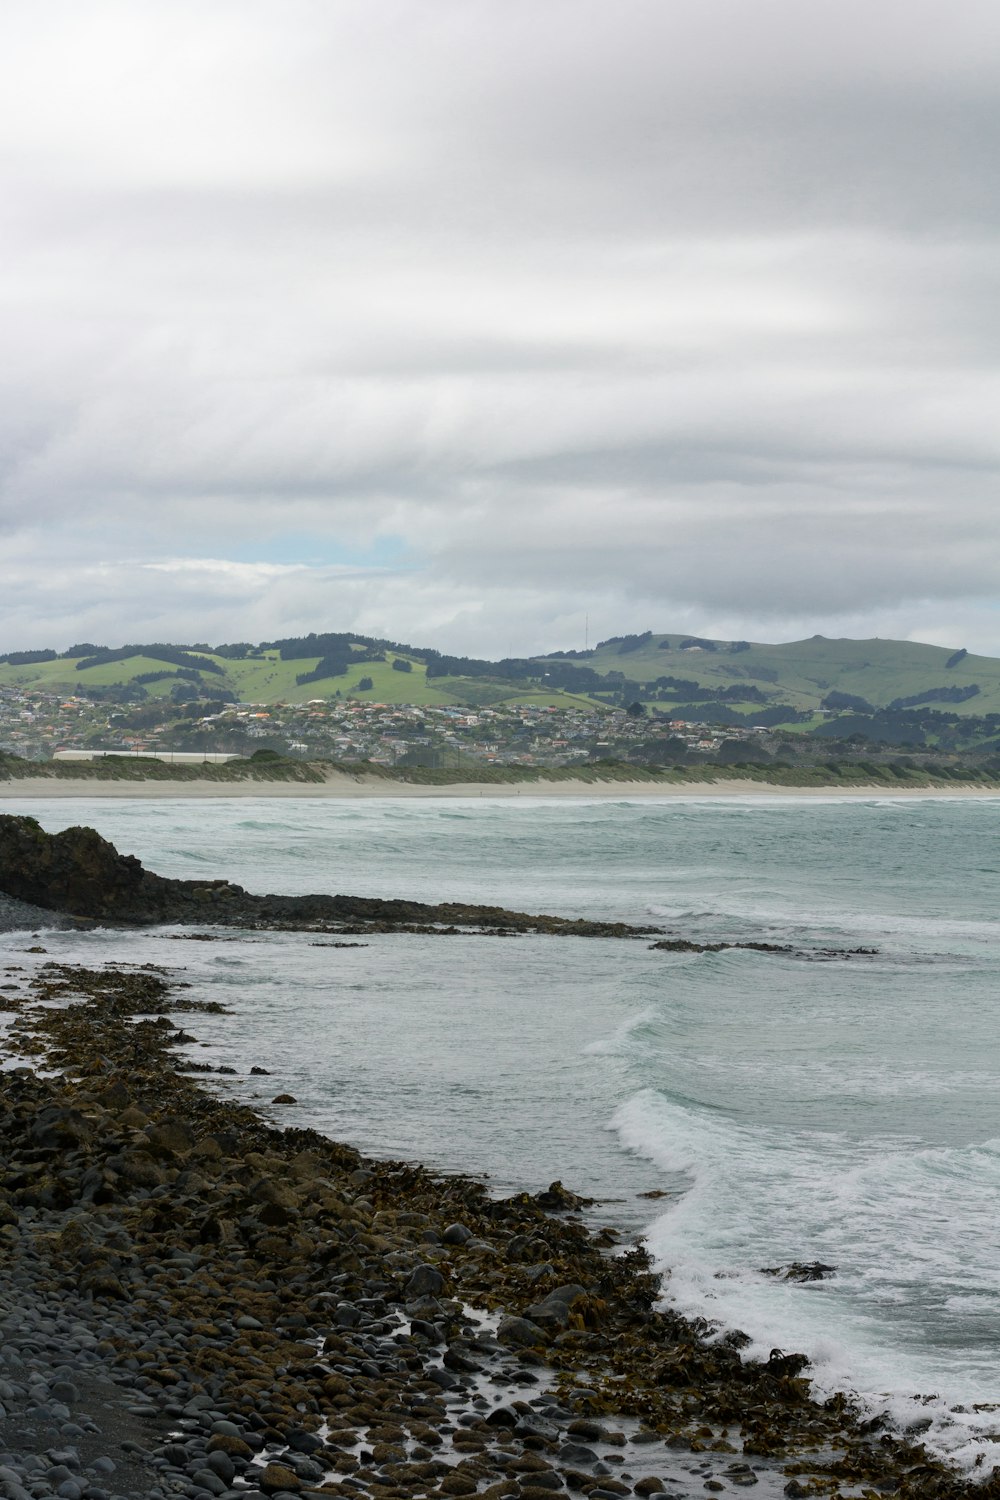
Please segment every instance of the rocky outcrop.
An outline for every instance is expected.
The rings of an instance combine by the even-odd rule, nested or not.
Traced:
[[[171,882],[145,871],[137,858],[118,854],[114,846],[89,827],[73,827],[51,836],[34,819],[27,816],[0,816],[0,887],[6,894],[39,907],[90,918],[110,917],[123,921],[151,921],[153,911],[167,903]]]
[[[474,929],[500,933],[539,932],[581,936],[634,937],[649,935],[657,930],[620,923],[593,922],[510,911],[500,907],[333,895],[280,896],[252,894],[227,880],[195,881],[164,878],[145,869],[136,857],[121,854],[92,828],[75,827],[48,835],[34,818],[0,814],[0,892],[42,908],[92,922],[137,926],[161,923],[205,923],[275,929],[331,931],[453,931]]]

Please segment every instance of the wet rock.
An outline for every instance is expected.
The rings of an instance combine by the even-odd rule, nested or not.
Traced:
[[[496,932],[542,932],[564,935],[624,938],[649,934],[657,929],[523,913],[497,907],[346,896],[256,896],[222,879],[206,881],[174,880],[147,872],[136,857],[122,855],[93,829],[76,827],[49,836],[33,818],[0,814],[0,893],[48,910],[131,925],[172,922],[202,924],[208,919],[215,923],[282,930],[403,931],[444,933],[470,927]]]
[[[804,1493],[827,1491],[840,1474],[853,1488],[913,1500],[958,1500],[964,1491],[933,1461],[887,1431],[876,1443],[846,1404],[811,1402],[801,1356],[777,1351],[764,1363],[744,1362],[728,1339],[714,1339],[659,1304],[659,1283],[641,1246],[607,1259],[600,1239],[574,1218],[552,1216],[527,1194],[497,1202],[483,1184],[431,1175],[414,1164],[363,1162],[356,1152],[304,1130],[281,1131],[248,1108],[206,1094],[171,1066],[172,1027],[151,1020],[196,998],[170,994],[162,977],[129,969],[87,971],[49,964],[32,981],[38,999],[60,1002],[31,1011],[33,1063],[59,1056],[61,1076],[49,1079],[26,1068],[5,1072],[0,1134],[0,1425],[29,1407],[63,1446],[3,1457],[21,1490],[42,1500],[45,1471],[65,1460],[64,1486],[80,1486],[82,1500],[160,1495],[279,1496],[315,1489],[373,1497],[450,1492],[551,1500],[567,1486],[575,1495],[660,1494],[659,1479],[632,1476],[614,1416],[624,1411],[644,1422],[633,1440],[705,1455],[681,1489],[752,1487],[758,1472],[722,1456],[735,1423],[747,1454],[816,1455],[816,1470],[800,1465]],[[91,1436],[90,1380],[112,1373],[108,1410],[133,1427],[103,1445],[123,1464],[155,1462],[140,1477],[72,1462],[70,1443]],[[436,1225],[459,1226],[470,1238],[436,1249],[422,1238]],[[476,1323],[463,1303],[490,1311],[499,1321],[499,1337]],[[31,1131],[54,1122],[57,1130],[44,1144]],[[6,1300],[20,1287],[25,1297],[11,1318]],[[57,1126],[77,1117],[89,1133]]]
[[[91,1128],[84,1116],[78,1110],[52,1105],[40,1112],[31,1127],[29,1135],[31,1142],[38,1146],[55,1149],[80,1145],[91,1139]]]
[[[576,1303],[587,1297],[587,1290],[580,1284],[568,1284],[554,1289],[541,1301],[527,1308],[526,1317],[543,1328],[553,1330],[566,1328],[570,1322],[571,1310]]]
[[[444,1278],[437,1268],[429,1264],[425,1263],[417,1266],[406,1282],[406,1295],[411,1298],[436,1297],[440,1294],[444,1287]]]
[[[497,1338],[500,1343],[509,1346],[530,1348],[542,1345],[547,1341],[547,1335],[541,1327],[528,1319],[511,1315],[506,1315],[500,1319],[497,1331]]]
[[[817,1261],[805,1263],[795,1261],[783,1266],[761,1268],[761,1274],[778,1278],[782,1280],[807,1283],[828,1279],[836,1274],[836,1267]]]
[[[261,1490],[267,1495],[273,1495],[282,1492],[297,1494],[304,1488],[303,1483],[291,1468],[276,1462],[270,1462],[261,1472],[257,1481]]]
[[[599,1455],[591,1448],[581,1443],[575,1442],[567,1442],[559,1449],[560,1459],[564,1462],[575,1466],[596,1463]]]
[[[535,1195],[535,1200],[539,1207],[549,1212],[566,1212],[584,1207],[592,1206],[594,1200],[575,1194],[564,1188],[562,1182],[557,1180],[551,1183],[548,1189]]]
[[[473,1238],[472,1231],[460,1223],[453,1223],[444,1230],[441,1239],[444,1244],[452,1246],[460,1246],[464,1245]]]

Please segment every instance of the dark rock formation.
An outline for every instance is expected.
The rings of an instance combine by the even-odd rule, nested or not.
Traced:
[[[154,912],[169,905],[170,887],[176,884],[145,871],[137,858],[122,855],[93,829],[76,826],[54,835],[47,834],[33,817],[0,815],[0,888],[8,895],[43,908],[95,919],[109,917],[119,921],[155,921]]]
[[[654,929],[522,913],[497,907],[332,895],[281,896],[252,894],[226,880],[196,881],[165,878],[144,869],[138,858],[121,854],[92,828],[74,827],[50,836],[29,816],[0,815],[0,892],[35,906],[93,922],[131,926],[192,922],[263,928],[352,931],[451,931],[474,929],[500,933],[541,932],[582,936],[635,937],[656,933]]]

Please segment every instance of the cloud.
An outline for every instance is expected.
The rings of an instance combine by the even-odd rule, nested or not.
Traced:
[[[637,628],[779,632],[943,632],[960,623],[996,650],[997,515],[998,91],[1000,12],[981,2],[796,3],[791,0],[543,0],[538,4],[221,0],[210,7],[148,0],[12,0],[0,21],[0,201],[4,206],[5,272],[0,300],[0,644],[7,648],[78,638],[253,637],[344,626],[483,653],[558,647],[593,613],[604,635]],[[399,565],[373,570],[372,553],[392,542]]]

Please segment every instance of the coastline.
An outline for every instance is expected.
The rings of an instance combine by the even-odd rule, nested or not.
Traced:
[[[153,799],[255,798],[424,799],[481,799],[531,798],[585,799],[770,798],[905,799],[922,798],[999,799],[1000,788],[971,784],[956,786],[911,786],[876,784],[800,786],[737,778],[678,782],[615,779],[506,782],[460,782],[432,785],[401,781],[382,776],[355,776],[331,770],[320,781],[245,779],[238,781],[152,778],[116,779],[73,777],[22,777],[0,782],[0,801],[97,798],[102,799],[140,798]]]
[[[618,1236],[586,1227],[585,1203],[560,1185],[498,1201],[474,1179],[435,1176],[415,1164],[369,1159],[308,1129],[280,1130],[258,1111],[216,1097],[194,1080],[184,1052],[205,1002],[173,993],[169,979],[122,963],[90,971],[40,961],[11,994],[6,1118],[0,1130],[0,1293],[7,1353],[22,1344],[35,1369],[34,1404],[21,1412],[16,1387],[0,1423],[7,1466],[26,1471],[24,1431],[33,1422],[37,1452],[60,1442],[90,1470],[123,1451],[137,1472],[114,1489],[137,1497],[206,1491],[257,1500],[266,1494],[462,1496],[544,1500],[565,1489],[598,1497],[755,1486],[759,1496],[857,1493],[859,1484],[913,1497],[966,1495],[975,1488],[905,1439],[873,1434],[842,1398],[820,1404],[809,1396],[800,1355],[775,1353],[765,1364],[743,1364],[732,1342],[705,1343],[703,1330],[655,1303],[657,1287],[641,1249],[608,1255]],[[39,1316],[60,1333],[49,1348],[39,1336]]]

